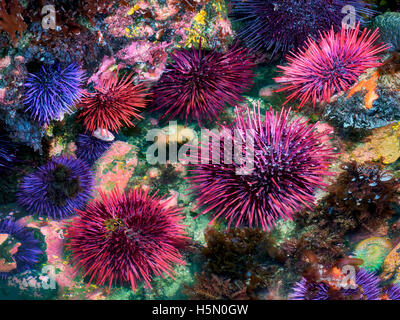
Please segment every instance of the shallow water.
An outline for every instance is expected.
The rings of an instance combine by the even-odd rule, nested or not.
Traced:
[[[400,73],[398,52],[384,51],[377,58],[384,66],[365,69],[346,91],[333,95],[331,101],[308,102],[300,111],[298,99],[282,107],[289,93],[276,91],[279,87],[274,78],[279,77],[278,66],[288,63],[283,56],[269,59],[270,52],[256,53],[253,82],[234,103],[223,104],[217,118],[209,107],[235,93],[242,75],[249,71],[232,58],[224,70],[220,61],[211,66],[208,78],[194,70],[192,78],[174,74],[172,89],[156,89],[170,69],[173,51],[191,52],[201,44],[207,50],[226,53],[237,39],[238,24],[228,17],[227,0],[191,1],[132,0],[100,7],[97,14],[76,5],[60,4],[65,13],[56,5],[58,29],[46,29],[35,1],[15,1],[14,5],[24,18],[24,22],[0,9],[0,17],[13,17],[19,28],[14,41],[11,25],[0,25],[0,284],[0,299],[164,300],[185,299],[291,299],[302,276],[309,284],[330,287],[328,299],[400,299],[400,295],[385,292],[398,286],[398,241],[400,236],[398,186],[400,149],[399,138]],[[233,141],[235,148],[244,136],[255,136],[257,143],[241,151],[255,150],[255,165],[243,174],[233,174],[243,164],[219,163],[206,167],[181,160],[185,149],[193,151],[209,129],[216,132],[224,126],[240,133]],[[215,86],[228,81],[228,88],[208,96],[210,119],[192,117],[185,122],[185,105],[169,121],[159,119],[170,115],[167,110],[155,110],[155,102],[178,92],[171,100],[183,98],[184,85]],[[132,74],[132,81],[119,90],[100,90],[113,78],[120,79]],[[49,87],[51,99],[29,105],[25,97],[41,98]],[[92,105],[105,109],[97,117],[83,114]],[[134,85],[144,82],[148,92],[144,100]],[[71,73],[54,69],[59,61],[63,69],[77,62]],[[359,275],[365,271],[371,272],[366,285]],[[317,298],[308,288],[302,299]],[[37,91],[29,93],[29,81],[36,82]],[[201,95],[193,106],[197,112],[203,99]],[[39,114],[52,120],[41,124]],[[279,113],[291,108],[288,119]],[[357,285],[352,292],[346,290],[349,283]],[[69,112],[58,98],[70,106]],[[80,80],[81,68],[86,76]],[[41,67],[49,69],[40,75]]]

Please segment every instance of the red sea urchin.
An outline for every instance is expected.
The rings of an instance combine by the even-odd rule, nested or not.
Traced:
[[[179,49],[170,55],[172,61],[166,68],[160,79],[154,88],[155,99],[154,97],[155,110],[165,111],[161,119],[166,118],[170,120],[178,116],[187,123],[188,119],[196,119],[201,127],[202,120],[207,119],[215,120],[224,109],[226,103],[233,104],[242,100],[241,94],[251,87],[254,75],[252,71],[254,64],[246,49],[233,47],[226,52],[211,51],[202,49]]]
[[[85,276],[90,275],[89,284],[95,277],[97,285],[104,285],[107,281],[110,289],[112,283],[130,283],[134,292],[138,282],[144,281],[147,287],[151,287],[150,282],[153,276],[162,276],[165,271],[170,277],[173,272],[172,263],[184,264],[180,254],[178,248],[185,240],[184,227],[181,223],[182,217],[180,208],[166,206],[165,202],[139,189],[135,189],[126,194],[115,190],[108,195],[100,191],[100,200],[94,200],[88,204],[85,211],[76,210],[79,216],[74,219],[67,235],[76,267],[83,267]]]
[[[141,119],[142,118],[139,114],[140,110],[146,107],[147,102],[146,97],[148,93],[146,86],[142,83],[134,86],[132,75],[124,76],[119,81],[117,70],[112,78],[102,79],[99,84],[95,86],[96,92],[87,94],[82,100],[80,105],[82,111],[78,118],[83,118],[83,123],[87,130],[94,132],[97,128],[117,131],[125,125],[133,125],[131,118]]]
[[[317,101],[329,101],[334,94],[348,89],[356,82],[358,77],[369,68],[376,67],[380,65],[378,54],[386,50],[389,46],[384,44],[374,45],[379,36],[378,29],[372,32],[366,29],[359,35],[360,24],[358,23],[356,28],[347,30],[343,29],[336,34],[332,28],[329,32],[323,32],[320,36],[320,40],[317,42],[309,38],[305,46],[296,53],[292,52],[288,54],[287,59],[290,63],[286,66],[278,66],[280,72],[284,72],[282,76],[275,78],[275,81],[283,85],[276,92],[289,91],[290,94],[284,104],[294,99],[298,99],[301,101],[299,107],[302,108],[306,102],[312,100],[314,106]]]
[[[201,163],[195,164],[189,179],[193,185],[192,192],[197,196],[198,206],[206,209],[200,214],[204,214],[212,210],[215,212],[213,220],[222,217],[235,225],[260,226],[265,230],[273,226],[278,218],[291,219],[294,212],[313,203],[315,189],[324,185],[323,181],[325,176],[330,175],[328,168],[334,157],[332,149],[323,142],[327,137],[328,132],[324,131],[319,133],[315,129],[317,124],[311,125],[301,118],[290,120],[289,115],[289,110],[282,110],[279,114],[272,110],[266,112],[265,121],[262,120],[259,107],[254,105],[252,115],[247,107],[248,118],[244,117],[243,112],[236,109],[236,120],[233,128],[223,128],[240,133],[233,138],[233,146],[244,146],[254,154],[253,167],[247,174],[237,174],[240,170],[246,168],[238,161],[226,161],[224,156],[225,146],[220,145],[220,159],[219,163],[201,160]],[[211,145],[203,144],[200,148],[202,156],[210,151]],[[246,144],[249,135],[254,142],[253,145]],[[227,135],[226,130],[219,138],[225,139]]]

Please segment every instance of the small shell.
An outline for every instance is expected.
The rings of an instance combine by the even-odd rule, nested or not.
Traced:
[[[114,141],[115,139],[114,135],[112,133],[105,129],[104,129],[99,128],[94,131],[93,136],[100,140],[107,141]]]

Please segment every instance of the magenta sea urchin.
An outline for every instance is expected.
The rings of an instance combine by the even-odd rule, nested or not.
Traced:
[[[203,119],[215,120],[224,109],[225,104],[233,104],[242,100],[241,94],[251,87],[254,75],[252,71],[254,64],[246,49],[234,47],[225,52],[219,52],[215,50],[193,49],[180,49],[171,54],[172,61],[167,66],[160,79],[153,89],[155,94],[154,98],[155,110],[162,110],[164,113],[161,119],[166,118],[170,120],[178,117],[185,120],[185,125],[188,120],[197,120],[200,126]]]
[[[232,130],[240,133],[234,138],[232,146],[246,146],[254,156],[252,160],[253,168],[245,174],[237,174],[247,166],[237,161],[225,161],[224,152],[225,146],[220,145],[220,158],[222,163],[212,163],[203,159],[200,163],[194,165],[189,179],[192,184],[192,193],[196,195],[198,200],[198,206],[204,208],[201,215],[214,210],[214,220],[220,217],[225,218],[229,224],[253,226],[261,226],[265,231],[273,226],[278,218],[291,219],[293,214],[304,206],[310,206],[314,201],[314,192],[316,188],[324,186],[323,180],[325,176],[332,175],[327,169],[334,158],[333,149],[323,142],[328,139],[326,131],[320,132],[315,131],[317,124],[311,125],[301,118],[290,120],[289,110],[283,110],[277,114],[273,109],[266,112],[265,120],[262,120],[259,107],[254,105],[252,115],[247,107],[247,118],[244,117],[243,112],[236,108],[236,119],[233,128],[222,128],[226,130]],[[211,146],[202,144],[200,148],[202,156],[210,151]],[[254,140],[253,146],[245,144],[249,136]],[[220,137],[227,137],[225,133]]]
[[[276,82],[283,85],[276,92],[286,91],[291,92],[284,104],[294,99],[300,100],[299,108],[302,108],[306,102],[313,101],[313,106],[318,101],[325,101],[330,102],[331,97],[336,93],[347,90],[356,82],[358,77],[369,68],[376,67],[380,65],[378,54],[386,50],[390,46],[382,44],[373,45],[379,36],[378,29],[372,32],[366,29],[359,35],[360,23],[356,28],[348,30],[343,29],[337,33],[332,29],[328,32],[323,32],[320,36],[320,40],[317,42],[309,38],[305,46],[296,53],[290,53],[287,58],[290,63],[286,66],[278,66],[283,75],[274,79]]]
[[[86,207],[85,211],[77,210],[78,216],[74,220],[68,232],[69,245],[72,251],[73,261],[77,267],[82,267],[85,275],[90,275],[89,283],[95,278],[98,285],[124,283],[129,283],[134,291],[139,281],[144,281],[147,287],[151,287],[150,283],[153,276],[163,276],[164,272],[171,276],[173,272],[172,263],[183,264],[178,248],[185,240],[184,227],[181,223],[182,218],[180,208],[168,206],[158,198],[149,195],[140,189],[135,189],[126,194],[115,190],[108,195],[100,191],[100,199],[91,201]]]

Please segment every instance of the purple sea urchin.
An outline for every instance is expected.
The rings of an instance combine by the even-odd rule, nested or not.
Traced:
[[[241,94],[251,87],[254,75],[252,71],[254,64],[246,49],[234,47],[225,52],[219,52],[214,49],[210,51],[201,49],[180,49],[173,52],[170,56],[172,60],[167,66],[160,79],[153,89],[155,94],[154,100],[155,110],[165,111],[161,119],[165,118],[169,120],[178,117],[185,120],[185,125],[188,120],[196,119],[201,127],[201,121],[205,119],[214,120],[224,110],[225,104],[233,104],[242,100]]]
[[[241,170],[246,169],[246,165],[229,159],[231,163],[225,162],[224,151],[225,147],[220,144],[220,163],[217,164],[202,158],[200,163],[195,164],[189,179],[192,184],[192,193],[197,195],[198,206],[205,209],[201,214],[214,211],[214,220],[220,217],[225,218],[229,224],[253,226],[261,226],[265,231],[273,226],[278,218],[291,219],[293,214],[304,206],[310,206],[314,201],[314,191],[319,187],[324,186],[324,177],[330,175],[328,168],[334,157],[332,148],[327,146],[324,140],[328,140],[327,131],[315,132],[316,125],[311,125],[301,118],[290,120],[288,110],[282,110],[279,114],[271,109],[266,113],[265,120],[262,120],[259,107],[253,105],[253,115],[247,107],[247,119],[243,116],[243,111],[236,110],[236,119],[233,128],[222,128],[229,131],[239,132],[239,136],[233,134],[233,146],[246,146],[254,156],[253,168],[244,174],[238,174]],[[202,156],[211,150],[208,144],[200,147]],[[245,145],[249,137],[254,141],[253,145]],[[227,135],[223,133],[222,137]]]
[[[139,113],[145,108],[148,101],[147,97],[148,93],[148,89],[145,83],[134,84],[134,79],[133,74],[126,74],[121,78],[118,77],[119,69],[117,69],[112,77],[101,80],[95,87],[95,92],[86,94],[80,104],[81,112],[79,116],[87,130],[93,133],[97,129],[113,131],[117,131],[124,126],[134,126],[133,119],[142,119]]]
[[[322,281],[311,281],[304,278],[294,286],[292,294],[288,297],[293,300],[378,300],[380,292],[379,285],[380,279],[375,274],[359,268],[355,275],[354,283],[357,288],[353,289],[348,289],[338,286],[337,279],[326,279]]]
[[[18,194],[18,203],[22,206],[29,212],[40,216],[45,215],[55,219],[67,217],[73,213],[75,209],[83,209],[90,197],[92,192],[93,184],[92,174],[89,167],[81,160],[62,156],[53,158],[46,164],[36,169],[34,173],[27,175],[21,182]]]
[[[293,292],[289,296],[289,300],[328,300],[328,292],[329,288],[327,284],[320,282],[321,283],[311,282],[304,278],[297,282],[293,289]]]
[[[4,271],[0,271],[0,279],[3,279],[13,274],[17,274],[32,269],[35,264],[39,262],[40,257],[43,253],[40,247],[40,241],[36,239],[32,231],[20,225],[9,218],[0,220],[0,235],[2,236],[0,240],[0,247],[8,242],[15,242],[14,245],[18,247],[16,252],[7,252],[10,256],[11,261],[7,261],[3,256],[0,260],[0,265]]]
[[[84,73],[78,64],[72,63],[65,67],[57,62],[55,64],[42,66],[41,70],[36,74],[29,74],[25,82],[26,96],[24,103],[26,107],[26,111],[30,112],[32,116],[40,125],[49,124],[52,120],[60,118],[65,113],[69,113],[77,102],[79,102],[82,95],[82,91],[80,87],[84,78]]]
[[[361,267],[356,273],[356,279],[357,289],[351,289],[343,290],[345,296],[350,296],[359,298],[359,300],[376,300],[379,298],[380,290],[379,285],[380,281],[379,277],[377,277],[375,273],[366,270]]]
[[[83,160],[91,166],[96,161],[100,158],[105,151],[111,146],[112,142],[108,141],[100,140],[93,136],[85,134],[80,134],[77,139],[77,149],[76,154],[78,158]]]
[[[126,194],[115,190],[108,195],[99,190],[100,198],[89,203],[84,211],[77,210],[79,216],[74,219],[67,235],[72,252],[73,260],[76,266],[84,269],[84,276],[90,275],[89,283],[95,278],[98,285],[108,284],[110,288],[113,283],[129,283],[134,291],[139,281],[144,281],[147,287],[151,287],[150,283],[153,276],[163,276],[164,272],[170,276],[173,272],[172,264],[184,264],[178,249],[186,239],[184,227],[181,223],[182,218],[180,208],[168,206],[157,198],[140,189],[135,189]]]
[[[370,4],[356,0],[282,0],[278,1],[272,0],[230,0],[231,8],[231,18],[242,25],[237,35],[242,39],[250,46],[261,51],[270,50],[275,54],[279,52],[286,53],[295,48],[299,47],[310,37],[315,39],[321,31],[328,31],[332,26],[336,32],[340,29],[347,13],[342,13],[342,9],[350,6],[354,8],[356,21],[362,21],[362,14],[370,16],[374,11],[370,9]]]

